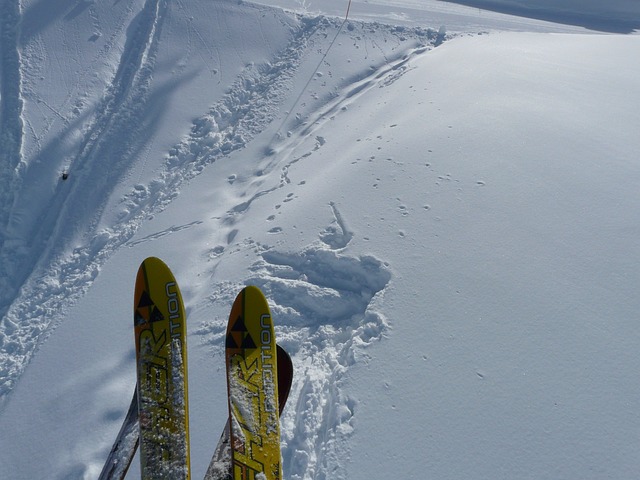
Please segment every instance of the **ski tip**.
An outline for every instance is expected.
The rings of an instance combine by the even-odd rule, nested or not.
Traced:
[[[168,268],[167,264],[162,260],[160,258],[153,256],[152,256],[145,258],[141,263],[141,268],[143,265],[149,267],[156,265],[154,266],[158,266],[161,268]]]
[[[266,297],[260,288],[254,285],[247,285],[242,289],[241,294],[242,294],[248,297],[257,297],[255,296],[262,298],[266,303]]]

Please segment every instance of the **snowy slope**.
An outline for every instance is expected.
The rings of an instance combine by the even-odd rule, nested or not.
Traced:
[[[354,478],[632,478],[639,467],[637,352],[638,216],[639,72],[640,36],[598,34],[580,26],[488,12],[447,2],[353,2],[349,22],[343,22],[347,2],[227,1],[39,2],[4,1],[2,19],[22,17],[22,24],[2,21],[0,217],[0,479],[96,478],[126,411],[135,382],[131,306],[134,276],[141,259],[154,254],[169,263],[181,285],[189,317],[189,366],[193,478],[202,478],[226,418],[222,338],[231,301],[244,283],[260,285],[271,302],[280,342],[292,353],[296,372],[291,398],[282,420],[284,473],[287,479]],[[610,24],[631,4],[621,1],[594,12]],[[140,478],[136,459],[127,478]]]
[[[621,0],[614,2],[608,2],[605,6],[600,0],[584,0],[578,3],[573,0],[443,0],[474,7],[509,14],[574,25],[579,25],[589,28],[608,32],[629,33],[640,27],[640,4],[633,0]]]

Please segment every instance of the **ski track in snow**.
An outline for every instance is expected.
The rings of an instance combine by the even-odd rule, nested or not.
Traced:
[[[83,130],[84,139],[76,156],[70,162],[74,181],[58,186],[55,196],[30,235],[31,242],[5,242],[0,251],[1,281],[4,292],[12,292],[0,305],[4,317],[0,325],[0,399],[9,393],[39,344],[62,317],[66,308],[85,292],[98,274],[101,266],[117,249],[128,242],[144,220],[165,208],[178,195],[181,184],[201,173],[207,165],[242,148],[273,121],[301,62],[317,46],[315,42],[336,33],[342,22],[322,17],[300,17],[288,46],[266,65],[249,65],[220,101],[194,123],[190,136],[168,153],[166,164],[157,177],[145,185],[139,184],[126,196],[118,223],[109,228],[97,230],[99,214],[110,187],[125,173],[131,160],[143,150],[144,132],[154,127],[144,115],[144,108],[149,98],[156,52],[167,7],[167,0],[148,0],[132,23],[136,28],[129,35],[117,72],[94,116]],[[288,183],[287,168],[312,153],[290,160],[286,150],[291,152],[320,126],[369,88],[391,81],[405,69],[411,56],[426,51],[436,38],[431,30],[410,30],[385,27],[394,42],[389,54],[382,51],[381,65],[372,72],[370,67],[343,82],[339,91],[322,98],[314,97],[318,104],[306,120],[293,127],[294,135],[275,147],[283,154],[271,155],[260,177],[281,166],[280,183],[268,190],[261,190],[249,195],[250,199],[231,208],[224,222],[229,229],[229,240],[233,240],[235,220],[248,209],[252,201]],[[367,24],[351,23],[344,35],[353,41],[362,40]],[[10,119],[19,115],[19,93],[15,93]],[[4,79],[12,62],[3,59]],[[129,244],[150,240],[172,232],[168,231]],[[14,177],[2,176],[3,186]],[[399,58],[389,60],[395,50]],[[79,124],[70,124],[69,129],[78,128]]]
[[[23,102],[21,92],[20,54],[18,49],[19,33],[20,4],[19,0],[6,0],[0,4],[0,55],[2,80],[0,84],[0,249],[4,245],[6,237],[5,227],[9,217],[9,208],[13,204],[15,193],[19,187],[19,170],[21,162],[22,132],[23,125],[22,118]]]
[[[0,399],[6,395],[23,370],[57,314],[61,314],[66,307],[85,291],[98,273],[99,267],[118,246],[109,242],[112,236],[107,232],[96,232],[96,225],[104,200],[108,195],[109,189],[128,168],[128,163],[140,147],[137,137],[145,127],[143,115],[148,95],[166,2],[162,0],[148,0],[134,21],[118,70],[95,115],[83,129],[83,140],[76,156],[70,161],[75,181],[59,185],[53,198],[27,236],[28,241],[15,240],[3,242],[0,252],[0,264],[3,268],[0,284],[6,297],[1,298],[0,310],[4,315],[0,328]],[[65,255],[72,242],[83,242],[77,236],[87,238],[84,245]],[[69,129],[80,127],[72,124]],[[12,223],[10,217],[5,225]]]
[[[26,100],[36,106],[42,113],[42,117],[47,119],[39,129],[33,126],[29,118],[24,118],[25,126],[25,136],[31,139],[34,152],[26,150],[23,156],[56,157],[65,155],[56,151],[59,145],[75,135],[78,128],[76,116],[83,115],[88,99],[82,87],[107,59],[110,52],[118,45],[117,41],[128,24],[127,19],[132,16],[135,7],[132,2],[126,6],[114,22],[116,26],[106,39],[103,46],[95,54],[74,80],[65,97],[59,105],[53,106],[45,100],[37,89],[32,87],[31,82],[36,83],[39,76],[43,75],[45,66],[40,64],[41,60],[47,56],[46,48],[43,40],[38,38],[36,34],[42,29],[41,21],[42,13],[37,10],[48,7],[43,5],[33,5],[23,13],[22,26],[22,53],[24,57],[23,73],[30,82],[25,82],[23,94]],[[95,11],[95,4],[79,3],[72,12],[65,15],[65,19],[77,16],[79,7],[88,6],[92,21],[93,33],[89,40],[93,42],[102,36],[102,30]],[[46,145],[42,143],[52,129],[59,121],[66,127],[61,137],[49,141]],[[118,13],[111,9],[114,15]],[[58,58],[55,63],[61,63]]]

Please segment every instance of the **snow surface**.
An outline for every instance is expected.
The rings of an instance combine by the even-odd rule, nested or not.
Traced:
[[[135,381],[132,293],[137,267],[147,255],[163,258],[180,283],[187,310],[192,478],[202,478],[227,418],[223,342],[229,308],[242,284],[260,285],[270,300],[279,341],[292,355],[296,374],[282,421],[283,466],[285,479],[437,478],[442,479],[634,479],[640,469],[639,295],[640,87],[640,12],[635,1],[519,0],[445,2],[434,0],[353,0],[346,22],[347,1],[281,0],[137,0],[106,2],[63,0],[5,0],[0,9],[0,479],[96,479],[125,416]],[[140,478],[137,457],[126,478]]]

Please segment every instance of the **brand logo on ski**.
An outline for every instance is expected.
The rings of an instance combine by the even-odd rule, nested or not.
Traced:
[[[134,321],[134,325],[141,325],[147,322],[151,323],[164,320],[162,312],[158,309],[147,291],[143,291],[141,295],[136,309]]]
[[[254,349],[258,347],[249,333],[245,325],[243,316],[238,316],[235,322],[227,335],[225,346],[228,349],[235,350]]]

